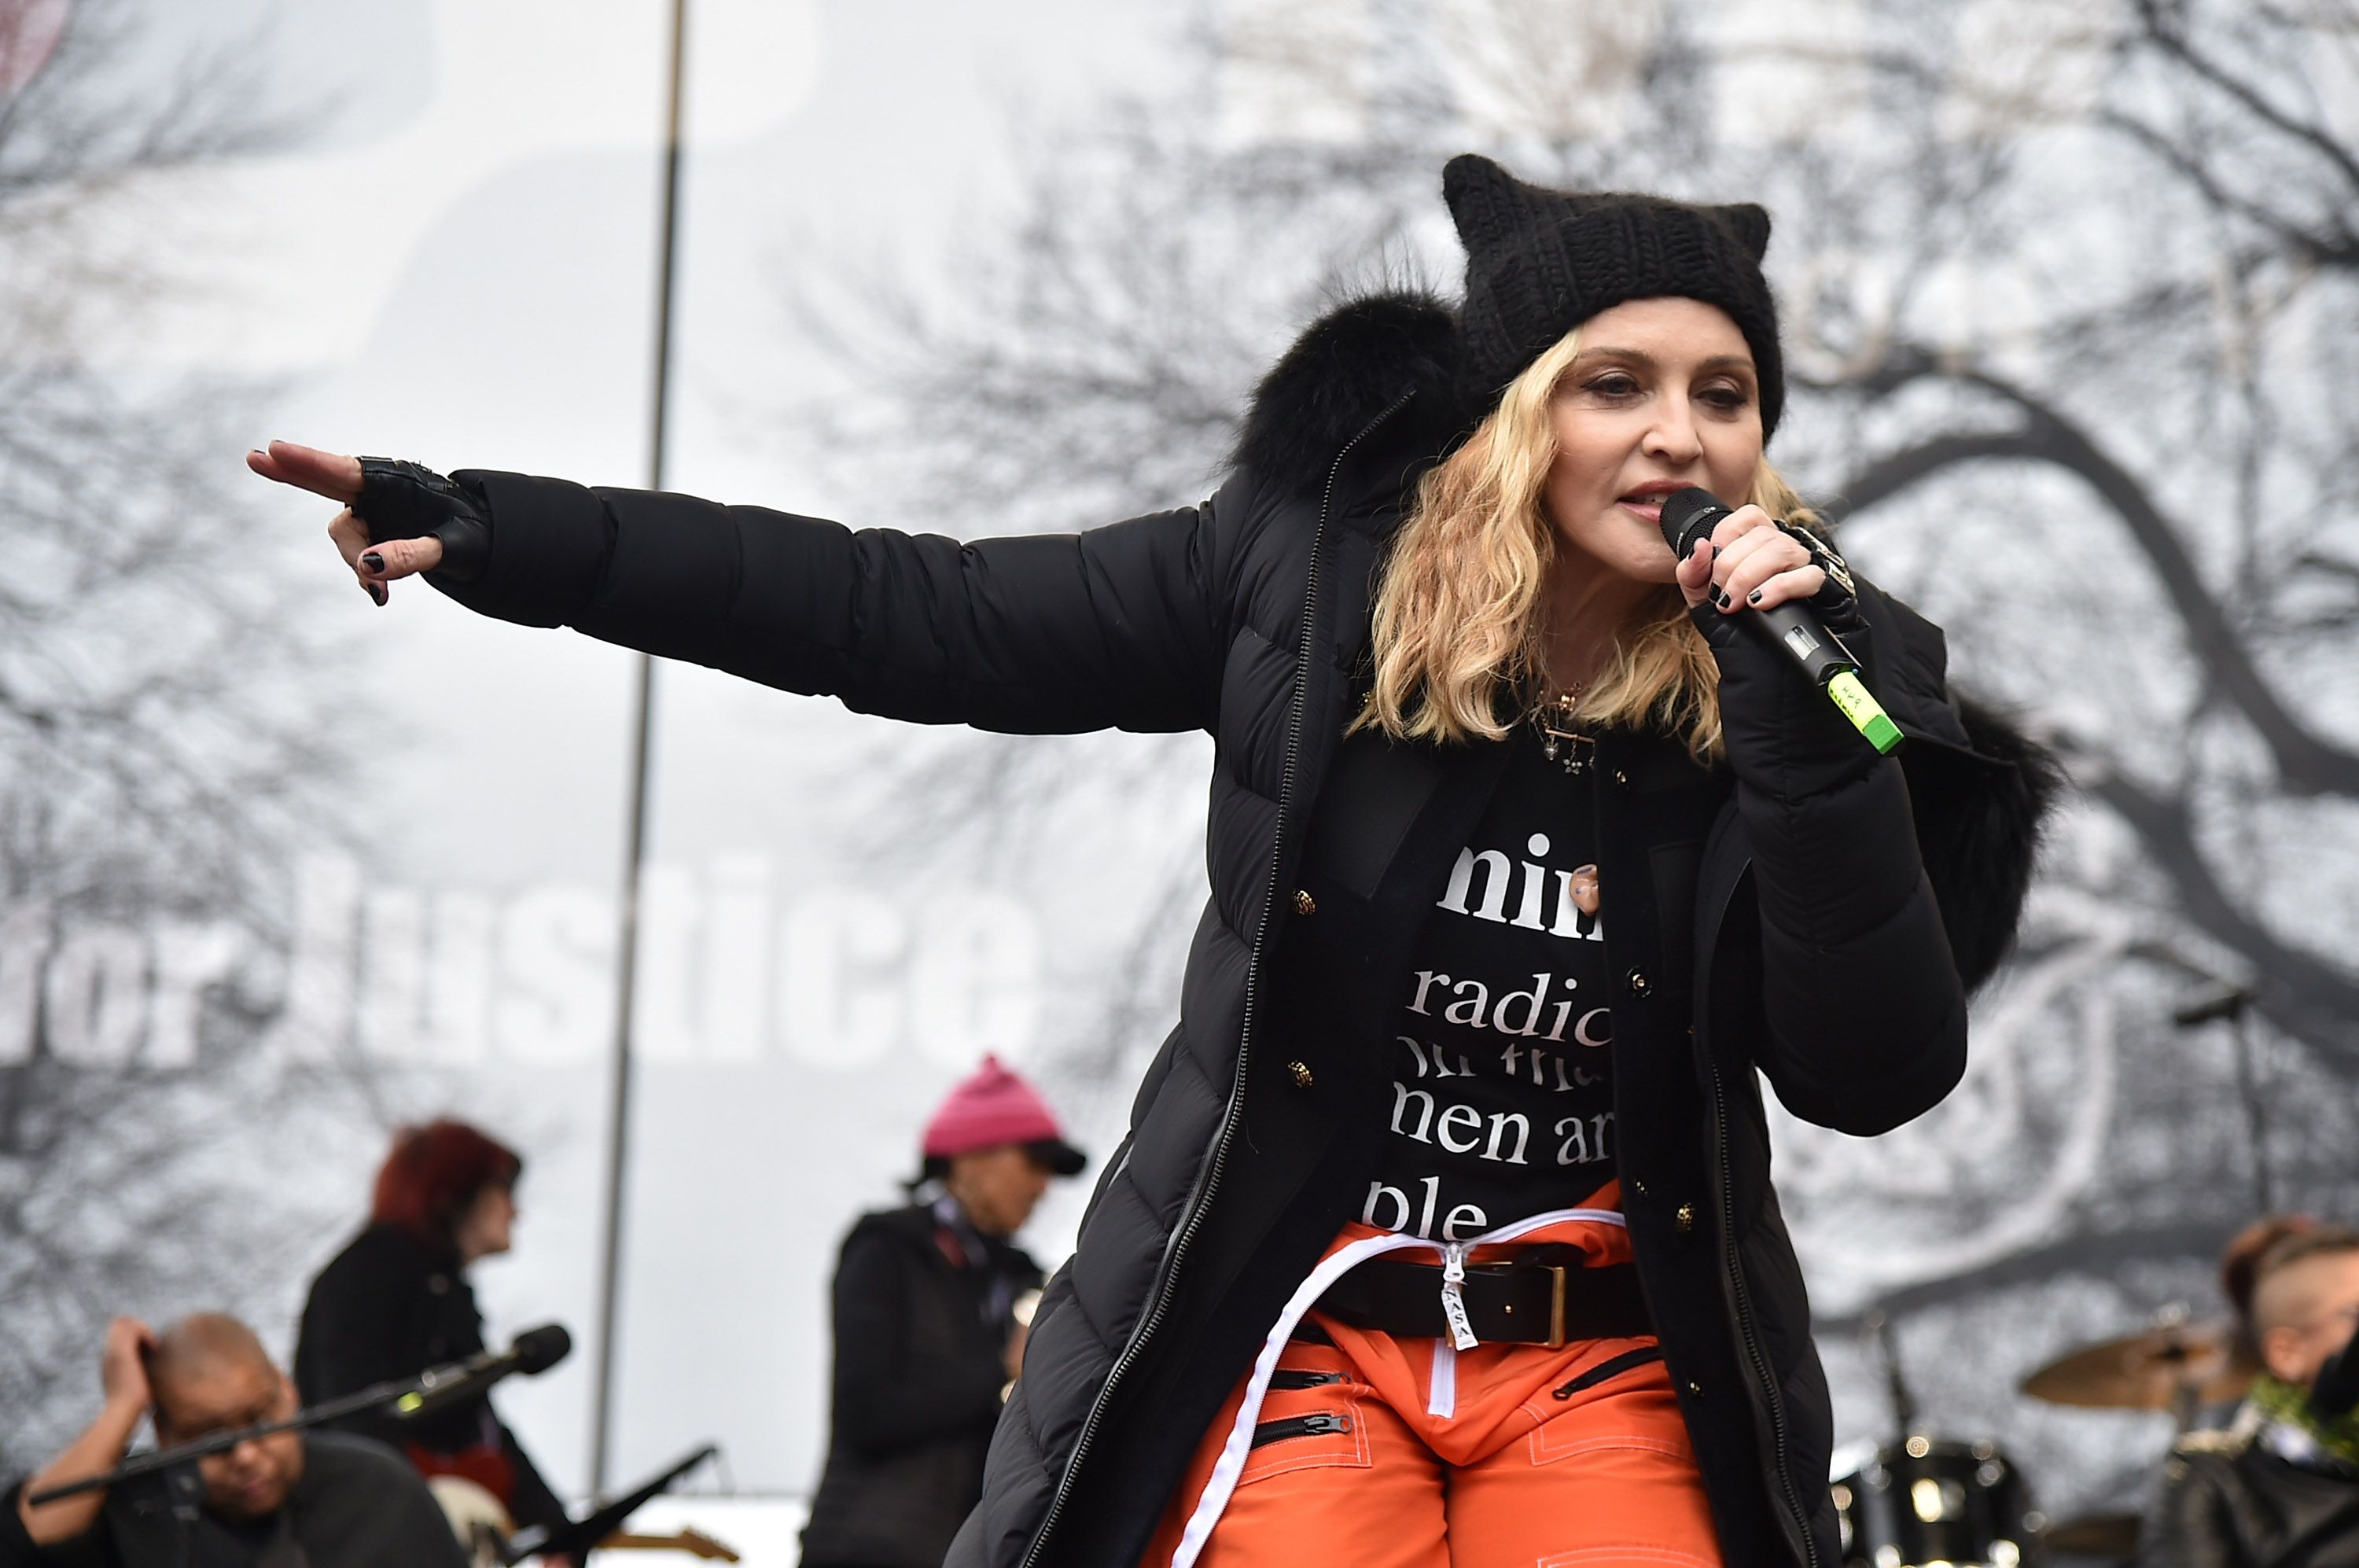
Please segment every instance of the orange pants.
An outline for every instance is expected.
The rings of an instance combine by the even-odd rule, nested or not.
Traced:
[[[1332,1344],[1297,1338],[1285,1345],[1256,1422],[1255,1444],[1198,1561],[1198,1568],[1298,1568],[1304,1563],[1350,1563],[1359,1568],[1538,1568],[1629,1563],[1666,1568],[1717,1568],[1721,1556],[1699,1472],[1668,1375],[1649,1337],[1579,1341],[1559,1347],[1485,1344],[1455,1354],[1455,1408],[1445,1417],[1429,1413],[1439,1344],[1354,1329],[1314,1311],[1310,1319]],[[1241,1384],[1203,1437],[1141,1568],[1169,1565],[1230,1432],[1245,1390]],[[1597,1264],[1628,1261],[1627,1236],[1617,1226],[1557,1225],[1526,1239],[1581,1244]],[[1374,1233],[1355,1224],[1329,1250]],[[1476,1253],[1478,1263],[1509,1257],[1505,1248]]]

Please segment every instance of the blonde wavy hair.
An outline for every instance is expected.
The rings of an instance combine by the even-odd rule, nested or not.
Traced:
[[[1544,593],[1558,544],[1542,503],[1545,482],[1557,454],[1551,400],[1578,353],[1578,331],[1562,338],[1510,383],[1495,409],[1457,451],[1426,474],[1384,570],[1374,615],[1375,682],[1352,728],[1375,727],[1395,739],[1498,740],[1546,701]],[[1698,762],[1716,760],[1722,750],[1716,665],[1675,583],[1665,585],[1618,639],[1613,666],[1582,692],[1574,717],[1600,726],[1654,727],[1680,737]],[[1776,517],[1818,529],[1821,520],[1764,458],[1745,498]]]

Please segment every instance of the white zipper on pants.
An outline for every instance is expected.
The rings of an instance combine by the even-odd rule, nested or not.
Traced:
[[[1171,1560],[1171,1568],[1192,1568],[1234,1492],[1251,1449],[1252,1435],[1277,1362],[1295,1328],[1332,1284],[1362,1262],[1395,1251],[1421,1247],[1445,1262],[1445,1276],[1454,1255],[1460,1281],[1463,1279],[1463,1258],[1469,1249],[1515,1241],[1548,1226],[1571,1221],[1583,1221],[1626,1228],[1625,1216],[1616,1211],[1576,1207],[1536,1214],[1458,1243],[1445,1243],[1397,1233],[1368,1236],[1351,1242],[1321,1260],[1289,1298],[1257,1356],[1233,1427]],[[1429,1412],[1440,1415],[1455,1413],[1455,1352],[1451,1340],[1436,1341],[1435,1371],[1429,1390]],[[1450,1410],[1433,1410],[1444,1371],[1446,1350]],[[1445,1279],[1444,1299],[1446,1314],[1458,1282]],[[1470,1347],[1478,1342],[1468,1325],[1462,1341]],[[1458,1298],[1458,1318],[1464,1318],[1462,1296]]]
[[[1457,1347],[1449,1340],[1437,1338],[1433,1343],[1432,1359],[1429,1379],[1427,1413],[1441,1420],[1454,1419],[1456,1388]]]

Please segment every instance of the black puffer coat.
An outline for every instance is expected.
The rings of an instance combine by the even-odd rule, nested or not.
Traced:
[[[1125,1138],[1036,1319],[1024,1378],[995,1432],[984,1497],[949,1557],[955,1568],[1130,1567],[1191,1449],[1288,1294],[1363,1195],[1382,1117],[1378,998],[1487,793],[1493,772],[1472,754],[1344,741],[1378,562],[1415,474],[1469,428],[1455,396],[1453,321],[1434,301],[1386,296],[1345,306],[1309,330],[1257,391],[1231,476],[1207,503],[1071,535],[960,542],[489,472],[454,476],[485,502],[494,524],[488,569],[451,595],[511,620],[560,626],[901,718],[1028,733],[1205,728],[1216,740],[1206,849],[1212,897],[1195,935],[1177,1026],[1142,1083]],[[1888,762],[1831,733],[1820,702],[1745,644],[1722,652],[1731,770],[1703,776],[1663,748],[1606,736],[1596,838],[1616,909],[1608,953],[1622,984],[1612,1052],[1629,1233],[1732,1563],[1835,1565],[1835,1526],[1826,1482],[1832,1421],[1804,1290],[1771,1188],[1756,1068],[1797,1115],[1859,1135],[1887,1130],[1940,1101],[1964,1064],[1964,989],[1995,964],[2019,911],[2049,775],[2037,755],[1993,723],[1975,727],[1946,693],[1940,631],[1863,583],[1871,685],[1915,744]]]
[[[832,1293],[833,1348],[830,1441],[823,1472],[802,1538],[804,1568],[931,1568],[940,1563],[964,1517],[980,1495],[990,1435],[1002,1409],[1006,1351],[1014,1322],[987,1312],[995,1276],[1006,1285],[1002,1303],[1040,1286],[1040,1269],[1027,1255],[1002,1239],[977,1236],[986,1261],[982,1268],[966,1263],[962,1241],[949,1241],[929,1203],[863,1215],[843,1242]]]

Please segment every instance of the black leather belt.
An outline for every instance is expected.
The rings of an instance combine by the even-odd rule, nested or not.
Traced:
[[[1570,1264],[1532,1258],[1466,1269],[1462,1290],[1469,1323],[1483,1342],[1540,1345],[1553,1349],[1574,1340],[1644,1336],[1655,1332],[1633,1265],[1582,1267],[1577,1252]],[[1441,1301],[1442,1270],[1439,1265],[1380,1258],[1362,1264],[1330,1286],[1316,1309],[1353,1326],[1407,1337],[1447,1337],[1450,1332]]]

